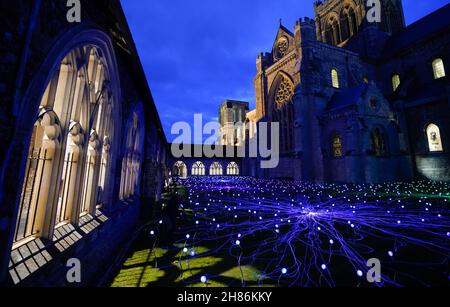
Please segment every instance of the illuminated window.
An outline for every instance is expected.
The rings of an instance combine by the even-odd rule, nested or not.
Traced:
[[[333,156],[336,158],[342,157],[343,153],[341,138],[338,134],[335,134],[333,137],[333,145],[332,143],[333,151]]]
[[[442,59],[438,58],[439,59],[435,59],[432,64],[434,73],[434,77],[435,79],[439,79],[444,77],[446,76],[444,64]]]
[[[215,162],[211,165],[210,170],[210,175],[213,176],[219,176],[223,175],[223,168],[221,164],[217,162]]]
[[[239,167],[237,163],[235,162],[230,162],[227,167],[227,175],[235,176],[239,175]]]
[[[193,165],[192,170],[192,175],[195,176],[204,176],[206,173],[205,165],[201,162],[197,162]]]
[[[111,113],[114,96],[110,95],[110,73],[114,72],[108,66],[101,50],[91,46],[80,46],[70,51],[57,66],[41,98],[39,110],[35,115],[36,120],[28,147],[24,181],[23,181],[15,235],[13,240],[16,247],[30,239],[41,237],[48,239],[48,230],[75,221],[80,213],[94,213],[100,203],[108,202],[110,196],[111,179],[110,146],[113,142],[114,127]],[[85,139],[84,131],[89,133]]]
[[[398,88],[400,86],[401,82],[400,76],[397,74],[396,74],[392,76],[392,83],[393,91],[395,92]]]
[[[181,161],[178,161],[174,166],[172,170],[172,174],[174,177],[187,178],[188,174],[187,173],[187,167],[185,163]]]
[[[440,130],[438,126],[434,124],[429,124],[426,130],[430,152],[439,152],[443,151],[443,148],[441,139]]]
[[[338,73],[336,69],[332,69],[331,74],[332,82],[332,86],[335,88],[339,88],[340,86],[339,82],[339,78]]]

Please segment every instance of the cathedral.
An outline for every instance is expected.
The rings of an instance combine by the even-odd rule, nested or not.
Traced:
[[[142,220],[148,221],[162,202],[162,193],[170,177],[207,176],[252,176],[262,178],[286,178],[311,182],[368,183],[421,180],[450,181],[450,4],[406,27],[401,0],[382,1],[380,22],[369,22],[367,0],[328,0],[315,2],[315,19],[305,18],[298,20],[293,30],[280,25],[271,51],[257,56],[254,82],[256,109],[250,111],[247,102],[228,100],[221,105],[219,114],[221,129],[217,147],[223,153],[220,158],[176,157],[172,154],[124,13],[119,0],[82,0],[82,17],[79,22],[68,22],[66,1],[40,0],[0,1],[0,138],[0,286],[72,286],[66,275],[71,260],[76,259],[85,264],[82,269],[83,280],[77,286],[101,286],[107,284],[102,278],[123,258],[122,254],[132,242]],[[260,169],[260,159],[238,154],[240,148],[259,138],[258,129],[260,123],[280,123],[280,160],[277,168]],[[201,145],[188,145],[195,152]]]
[[[293,31],[280,24],[271,52],[259,54],[256,61],[257,72],[255,78],[256,109],[248,113],[247,122],[251,131],[259,122],[280,123],[280,163],[276,169],[258,169],[258,164],[248,158],[244,163],[245,173],[264,178],[288,178],[307,181],[323,182],[372,183],[391,181],[407,181],[424,179],[450,181],[450,84],[448,75],[450,71],[450,5],[445,6],[420,20],[406,27],[401,0],[391,0],[381,1],[381,20],[369,23],[367,1],[359,0],[326,0],[315,2],[315,19],[305,18],[298,20]]]

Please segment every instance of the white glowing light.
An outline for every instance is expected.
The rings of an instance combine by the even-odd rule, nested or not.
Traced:
[[[190,235],[188,233],[186,236],[186,239],[189,239],[190,237]]]
[[[391,258],[392,257],[394,256],[394,253],[391,251],[389,251],[388,254]]]
[[[360,270],[358,270],[357,273],[358,276],[361,277],[363,276],[363,272]]]
[[[324,264],[322,264],[321,268],[323,269],[321,270],[326,270],[327,268],[328,267]]]
[[[281,271],[283,275],[287,274],[287,269],[285,268],[284,267]]]
[[[329,242],[332,246],[334,244],[334,240],[330,239]]]
[[[153,236],[154,236],[155,232],[152,230],[151,232],[150,230],[150,235]]]
[[[201,278],[201,282],[204,283],[208,282],[207,281],[207,277],[206,276],[202,276]]]
[[[241,243],[239,240],[236,240],[235,244],[239,246]]]

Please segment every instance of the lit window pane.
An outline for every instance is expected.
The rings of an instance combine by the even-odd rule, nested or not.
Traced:
[[[440,130],[438,126],[434,124],[430,124],[427,128],[427,135],[429,147],[430,152],[439,152],[443,151],[443,148],[440,134]]]
[[[394,75],[392,78],[392,83],[393,91],[395,92],[397,90],[401,83],[400,76],[398,75]]]
[[[339,78],[337,70],[333,69],[331,72],[332,80],[332,85],[334,88],[338,88],[340,87],[339,82]]]
[[[446,76],[444,64],[442,60],[443,59],[437,59],[433,61],[433,67],[434,75],[435,79],[439,79],[444,77]]]

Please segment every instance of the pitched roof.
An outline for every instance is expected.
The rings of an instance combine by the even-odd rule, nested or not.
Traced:
[[[450,26],[450,4],[448,4],[412,24],[390,37],[385,46],[384,53],[387,57],[403,50],[411,45],[429,37],[434,34],[449,28]]]
[[[369,85],[366,83],[362,83],[358,85],[341,91],[334,94],[330,100],[327,107],[328,110],[332,110],[340,108],[357,104],[360,99],[365,93]]]

